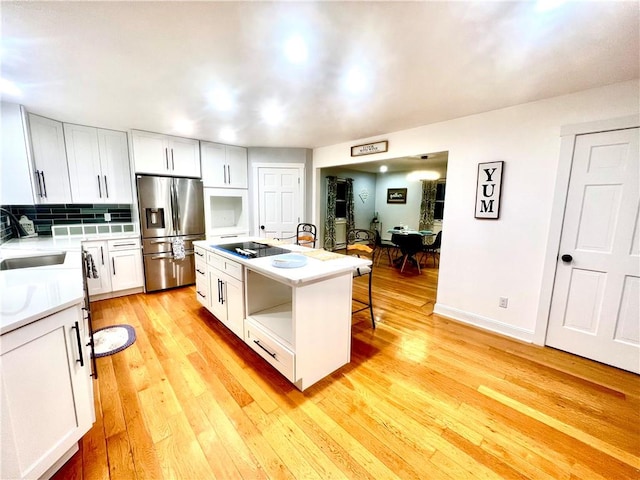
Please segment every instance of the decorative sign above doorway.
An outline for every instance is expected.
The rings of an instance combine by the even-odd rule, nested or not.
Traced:
[[[500,161],[494,162],[482,163],[478,164],[477,184],[475,214],[475,218],[490,219],[498,219],[499,215],[501,187],[504,161]]]
[[[388,141],[382,141],[373,143],[355,146],[351,147],[351,155],[352,157],[371,154],[386,152],[388,151]]]

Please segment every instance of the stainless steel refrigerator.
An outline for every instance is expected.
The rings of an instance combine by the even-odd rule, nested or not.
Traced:
[[[197,179],[141,175],[137,175],[137,189],[141,231],[146,292],[161,290],[195,283],[195,263],[192,241],[205,239],[205,229],[202,181]]]

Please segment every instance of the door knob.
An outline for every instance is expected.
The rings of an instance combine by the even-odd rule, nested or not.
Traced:
[[[263,225],[261,225],[260,228],[261,230],[265,230],[265,226]]]
[[[561,256],[561,260],[566,263],[568,263],[572,262],[573,258],[572,255],[568,254],[565,254]]]

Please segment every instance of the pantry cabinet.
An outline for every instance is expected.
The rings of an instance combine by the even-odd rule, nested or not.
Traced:
[[[242,147],[226,145],[209,142],[201,142],[202,176],[204,187],[235,188],[248,188],[248,162],[247,149]]]
[[[33,173],[36,189],[36,203],[71,203],[72,199],[67,162],[63,123],[33,114],[28,114],[33,161],[34,166]]]
[[[95,420],[88,327],[86,318],[82,316],[81,305],[78,304],[1,336],[0,376],[2,383],[0,407],[1,411],[1,445],[0,478],[48,478],[61,459],[65,459],[77,449],[77,442],[91,427]]]
[[[127,139],[126,133],[117,131],[64,123],[64,130],[72,197],[73,203],[132,203],[132,181],[130,172]]]
[[[199,178],[201,177],[200,155],[199,140],[165,135],[144,131],[132,130],[131,134],[132,138],[133,154],[135,173],[155,174]]]

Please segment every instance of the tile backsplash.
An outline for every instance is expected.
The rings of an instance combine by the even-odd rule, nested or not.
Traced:
[[[130,204],[48,204],[44,205],[20,205],[2,206],[18,218],[24,215],[34,222],[35,231],[41,236],[52,236],[52,226],[59,225],[109,223],[104,220],[104,213],[111,213],[111,223],[121,223],[132,222],[132,209]],[[10,227],[6,233],[6,217],[2,215],[2,228],[0,232],[0,243],[11,237],[12,233]]]

